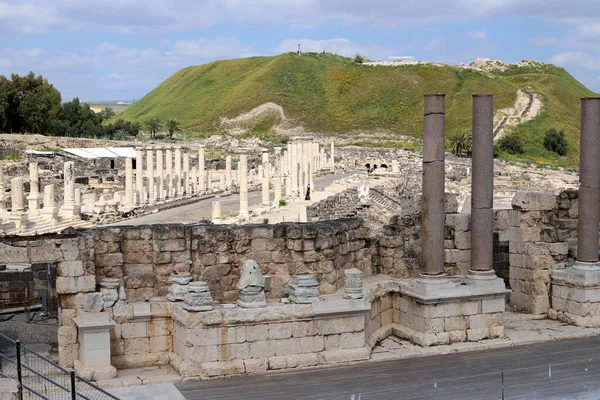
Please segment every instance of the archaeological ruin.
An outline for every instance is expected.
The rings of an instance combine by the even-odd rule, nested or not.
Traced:
[[[445,155],[445,95],[429,94],[424,96],[423,153],[391,149],[372,150],[338,146],[315,137],[295,137],[280,147],[263,147],[262,143],[244,147],[179,144],[67,149],[52,155],[29,154],[21,165],[0,168],[0,265],[54,266],[60,366],[74,369],[79,376],[107,384],[122,369],[168,364],[184,378],[209,378],[371,360],[374,347],[391,335],[423,347],[475,342],[502,344],[506,334],[502,314],[507,308],[581,327],[600,327],[600,163],[600,98],[582,98],[580,173],[519,167],[494,160],[494,133],[493,96],[473,95],[473,143],[472,160]],[[205,203],[211,217],[191,223],[148,224],[139,222],[165,210]],[[332,180],[326,191],[318,182],[327,177]],[[314,199],[305,200],[308,187]]]

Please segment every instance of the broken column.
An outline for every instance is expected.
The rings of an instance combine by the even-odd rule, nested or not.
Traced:
[[[330,163],[331,169],[335,169],[335,164],[334,147],[334,143],[332,140],[330,148]]]
[[[106,309],[114,307],[117,303],[119,299],[120,278],[109,278],[105,277],[101,279],[100,284],[103,302],[103,308]]]
[[[493,186],[494,178],[493,165],[493,95],[473,95],[472,162],[473,170],[471,202],[471,263],[467,278],[475,280],[496,280],[497,278],[493,269]]]
[[[582,98],[581,108],[580,163],[578,205],[579,209],[577,231],[577,259],[571,268],[557,269],[552,272],[552,308],[548,314],[549,317],[571,324],[588,327],[600,327],[600,298],[598,291],[600,284],[599,240],[600,207],[600,135],[600,97]],[[473,176],[477,172],[473,168]]]
[[[184,297],[188,292],[188,287],[189,283],[194,279],[190,272],[174,272],[170,275],[168,280],[171,284],[168,289],[168,292],[166,296],[167,300],[174,302],[175,301],[182,301]]]
[[[15,229],[22,230],[26,228],[27,217],[24,211],[24,202],[23,181],[23,177],[17,177],[12,179],[11,180],[11,210],[10,214],[7,219],[9,223],[14,224]]]
[[[164,177],[163,154],[163,147],[159,145],[156,149],[156,199],[161,202],[165,200],[164,187]]]
[[[349,299],[360,299],[364,297],[363,288],[363,280],[362,273],[359,269],[356,268],[344,269],[344,298]]]
[[[184,297],[184,304],[183,306],[184,310],[196,312],[205,311],[211,311],[213,308],[212,304],[213,300],[207,282],[203,281],[193,281],[188,286],[188,293]]]
[[[242,154],[238,165],[239,183],[239,191],[240,201],[239,216],[246,219],[249,215],[248,210],[248,174],[247,155]]]
[[[29,194],[27,198],[28,202],[28,211],[29,215],[34,216],[39,215],[39,211],[40,205],[42,199],[40,193],[39,178],[38,163],[34,162],[29,164],[30,184],[30,190]]]
[[[204,192],[206,189],[206,180],[205,165],[205,161],[204,146],[199,146],[198,150],[199,162],[198,170],[199,174],[199,188],[200,192]]]
[[[282,167],[283,163],[281,153],[281,148],[275,146],[274,164],[275,162],[274,184],[274,202],[277,206],[282,198],[281,178],[282,174]]]
[[[166,189],[166,197],[170,199],[174,196],[173,163],[173,157],[171,145],[166,147],[165,155],[166,175],[165,179],[166,185],[165,183]]]
[[[232,177],[231,173],[232,167],[232,158],[229,154],[226,158],[225,182],[226,189],[230,189],[232,185]]]
[[[3,171],[1,167],[0,168],[0,213],[3,213],[7,211],[6,208],[6,199],[4,182]]]
[[[291,291],[290,292],[290,300],[295,303],[299,304],[303,304],[312,303],[318,300],[319,294],[319,284],[312,275],[301,275],[295,276],[290,284]]]
[[[298,187],[298,173],[297,142],[292,140],[290,147],[290,172],[292,191],[294,193],[294,197],[297,197],[299,192]]]
[[[269,158],[268,149],[262,149],[262,174],[263,172],[262,179],[262,200],[261,204],[264,206],[269,206],[270,204],[269,185],[270,187],[269,164]]]
[[[41,211],[41,217],[45,220],[51,222],[56,222],[58,219],[58,210],[56,206],[55,193],[55,188],[54,184],[51,184],[44,187],[43,207]]]
[[[178,197],[182,197],[183,193],[181,182],[182,176],[182,169],[181,161],[182,163],[181,154],[181,147],[176,145],[175,150],[175,162],[174,181],[175,195]]]
[[[144,189],[143,180],[143,148],[137,146],[136,151],[136,169],[135,167],[136,173],[136,204],[139,205],[144,204],[143,189]]]
[[[198,172],[197,167],[192,167],[191,170],[191,194],[195,196],[198,192]]]
[[[60,211],[61,216],[68,221],[80,218],[80,211],[79,207],[75,204],[75,181],[74,162],[70,161],[64,163],[64,199]]]
[[[445,218],[444,209],[445,187],[444,151],[445,141],[445,95],[441,94],[425,95],[424,127],[423,140],[423,170],[422,219],[422,244],[420,273],[422,277],[430,279],[444,277],[444,240]]]
[[[183,191],[185,195],[190,195],[190,169],[189,154],[186,150],[183,155],[183,169],[182,173]]]
[[[215,224],[220,224],[221,222],[221,202],[219,201],[213,201],[212,204],[212,223]]]
[[[156,200],[155,180],[154,175],[154,156],[152,148],[147,148],[146,153],[147,180],[148,194],[148,204],[154,204]]]
[[[133,173],[133,159],[128,157],[125,160],[125,202],[128,207],[134,206],[134,202]]]

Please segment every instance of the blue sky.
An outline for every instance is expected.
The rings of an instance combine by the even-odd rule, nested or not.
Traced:
[[[329,51],[348,56],[358,53],[375,60],[389,60],[389,56],[411,56],[419,60],[452,63],[470,62],[481,56],[513,63],[524,59],[553,63],[562,66],[592,90],[600,93],[600,0],[215,0],[105,0],[94,2],[79,0],[60,0],[34,1],[0,0],[0,75],[34,73],[45,75],[61,92],[65,101],[75,97],[85,100],[139,99],[178,69],[219,59],[278,54],[285,51],[295,51],[300,42],[304,51]]]

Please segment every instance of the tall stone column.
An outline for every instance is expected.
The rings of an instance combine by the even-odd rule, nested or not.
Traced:
[[[164,185],[164,177],[163,154],[163,146],[158,146],[156,149],[156,160],[157,192],[157,199],[161,202],[165,200]]]
[[[183,188],[183,192],[187,195],[191,194],[190,193],[190,176],[189,178],[190,170],[189,154],[186,150],[183,155],[183,170],[182,174]]]
[[[225,181],[225,185],[227,189],[231,188],[232,184],[232,158],[229,154],[226,158],[226,162]]]
[[[56,222],[58,218],[58,211],[56,207],[55,192],[55,188],[54,184],[44,186],[44,190],[43,207],[40,214],[43,219],[50,222]]]
[[[422,239],[421,260],[420,270],[421,276],[427,278],[444,277],[444,240],[445,218],[444,210],[445,186],[444,152],[445,138],[445,95],[441,94],[425,94],[424,117],[423,150]]]
[[[207,186],[206,184],[205,161],[205,151],[204,146],[199,146],[198,150],[199,162],[198,170],[199,172],[199,189],[201,192],[205,191]]]
[[[262,149],[262,169],[263,173],[262,178],[262,200],[261,204],[264,206],[269,206],[270,204],[269,185],[270,187],[269,160],[269,156],[268,149]]]
[[[320,164],[320,169],[323,169],[326,164],[325,161],[326,160],[325,155],[325,148],[320,148],[320,159],[319,166]]]
[[[296,198],[299,192],[298,187],[298,160],[297,156],[298,156],[297,142],[293,141],[291,144],[290,153],[290,174],[292,190]]]
[[[471,264],[468,277],[474,279],[492,279],[496,278],[493,268],[493,184],[494,180],[493,163],[493,95],[473,95],[472,150],[472,165],[473,169],[471,203]]]
[[[136,204],[139,205],[144,204],[143,189],[143,175],[144,177],[143,168],[143,148],[137,146],[136,151]]]
[[[29,209],[29,215],[35,216],[39,215],[40,203],[42,199],[40,193],[38,163],[34,162],[29,164],[30,182],[30,191],[28,197],[27,197]]]
[[[191,191],[192,195],[194,195],[198,194],[198,171],[197,167],[192,167],[191,170],[191,183],[192,181],[191,187]]]
[[[310,183],[310,176],[309,153],[309,147],[307,141],[302,141],[302,166],[303,172],[302,185],[303,183],[301,196],[303,199],[307,188]]]
[[[314,183],[313,179],[315,170],[315,165],[316,159],[315,155],[314,146],[315,143],[311,140],[312,141],[308,142],[309,148],[309,167],[308,171],[309,179],[309,183],[312,191],[314,188]]]
[[[599,238],[600,208],[600,98],[583,98],[581,104],[581,126],[580,149],[579,198],[579,209],[577,247],[577,261],[574,268],[600,268],[598,248]]]
[[[239,216],[246,219],[249,215],[248,208],[248,172],[247,155],[242,154],[238,165],[239,181],[239,189],[240,203]]]
[[[334,141],[331,142],[330,151],[330,165],[333,170],[335,167],[335,163],[334,146]]]
[[[133,183],[133,159],[128,157],[125,160],[125,201],[126,205],[130,207],[134,206]]]
[[[281,153],[281,148],[276,146],[275,150],[274,161],[275,169],[274,180],[273,178],[274,184],[274,202],[277,206],[282,198],[282,187],[281,189],[282,169],[283,163]]]
[[[287,144],[287,153],[286,162],[287,160],[286,167],[286,175],[291,177],[292,167],[292,161],[291,157],[292,151],[292,143],[290,140]]]
[[[147,180],[148,194],[148,204],[154,204],[156,200],[155,182],[154,173],[154,156],[152,148],[147,148],[146,153]]]
[[[171,145],[166,147],[165,155],[166,159],[165,158],[166,172],[166,197],[170,199],[174,196],[173,163],[173,157]]]
[[[15,214],[23,212],[25,208],[24,203],[23,177],[17,177],[11,179],[11,213]]]
[[[175,150],[175,162],[174,181],[175,193],[177,197],[182,197],[182,190],[181,181],[182,177],[181,160],[181,147],[176,145]]]
[[[80,211],[79,207],[75,204],[75,181],[74,162],[70,161],[64,163],[64,197],[63,204],[61,208],[60,213],[68,220],[76,219],[80,217]]]

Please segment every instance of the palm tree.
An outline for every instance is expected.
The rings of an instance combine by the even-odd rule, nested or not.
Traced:
[[[180,122],[175,118],[169,118],[166,123],[166,127],[169,133],[169,138],[171,139],[172,138],[174,133],[182,131],[181,130]]]
[[[462,132],[457,132],[450,135],[447,145],[452,153],[457,156],[462,156],[464,152],[467,156],[471,154],[472,141],[472,137],[470,133]]]
[[[150,133],[150,138],[153,140],[157,132],[161,127],[161,123],[159,119],[157,118],[153,118],[149,120],[145,122],[145,124],[147,128]]]

